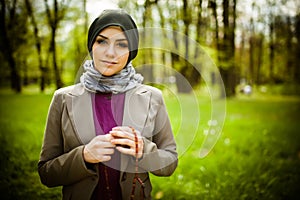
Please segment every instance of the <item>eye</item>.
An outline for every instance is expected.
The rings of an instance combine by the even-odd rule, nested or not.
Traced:
[[[107,41],[105,39],[100,38],[95,41],[99,44],[104,44],[102,45],[107,44]]]
[[[128,43],[126,42],[118,42],[116,45],[121,48],[128,48]]]

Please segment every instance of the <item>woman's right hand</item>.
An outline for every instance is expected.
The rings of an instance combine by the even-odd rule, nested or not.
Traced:
[[[111,134],[107,134],[103,135],[99,135],[94,138],[86,145],[85,146],[83,152],[83,157],[85,161],[85,162],[92,163],[97,163],[107,161],[111,159],[111,157],[110,155],[114,153],[114,151],[115,145],[111,143],[111,141],[113,138]]]

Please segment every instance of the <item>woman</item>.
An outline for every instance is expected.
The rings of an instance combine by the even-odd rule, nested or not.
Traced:
[[[151,186],[148,171],[158,176],[170,176],[177,167],[177,157],[176,146],[168,116],[161,93],[158,89],[142,84],[143,77],[135,72],[131,62],[137,56],[139,37],[136,25],[129,14],[121,10],[106,10],[91,24],[88,34],[88,49],[92,58],[84,63],[85,71],[81,77],[79,84],[60,89],[55,92],[49,109],[43,143],[38,168],[41,182],[49,187],[62,186],[63,199],[151,199]]]

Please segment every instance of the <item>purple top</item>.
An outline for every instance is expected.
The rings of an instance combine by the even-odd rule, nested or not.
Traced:
[[[95,123],[96,135],[103,135],[108,133],[113,127],[122,125],[124,106],[125,93],[118,94],[104,93],[98,93],[93,95],[92,94],[92,98]],[[103,163],[99,163],[99,181],[97,187],[95,191],[95,195],[97,200],[102,199],[121,199],[121,189],[119,183],[120,171],[116,169],[120,169],[120,153],[116,150],[112,156],[111,160]]]

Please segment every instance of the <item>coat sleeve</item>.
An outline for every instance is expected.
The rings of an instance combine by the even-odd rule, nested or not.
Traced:
[[[144,150],[142,159],[139,162],[139,167],[143,168],[144,170],[149,171],[155,175],[160,176],[170,176],[175,170],[177,166],[178,162],[178,157],[176,149],[176,145],[172,130],[171,125],[163,98],[160,91],[156,96],[158,104],[156,106],[157,110],[156,111],[156,115],[154,118],[154,128],[152,133],[153,137],[150,139],[144,138]]]
[[[89,176],[96,176],[95,166],[89,166],[84,162],[83,157],[83,145],[77,147],[66,153],[64,150],[63,138],[61,126],[61,118],[64,107],[64,93],[57,91],[54,95],[51,103],[49,108],[43,142],[42,148],[38,165],[38,170],[41,181],[43,184],[49,187],[60,186],[72,184],[80,180]]]

